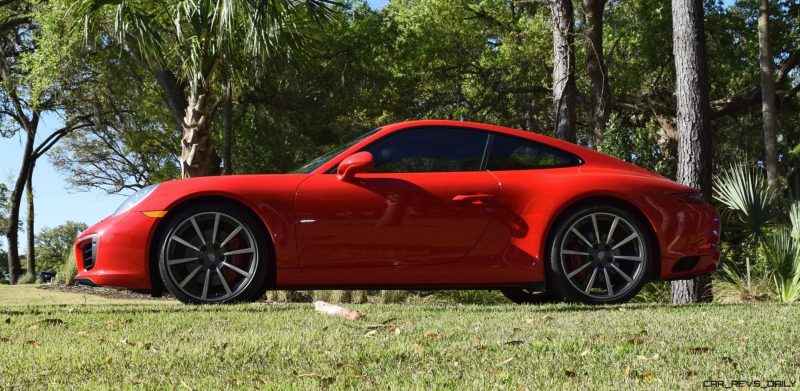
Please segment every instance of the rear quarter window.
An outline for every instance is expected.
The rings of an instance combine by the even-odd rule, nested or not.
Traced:
[[[571,153],[540,143],[513,136],[502,134],[495,134],[486,168],[493,171],[514,170],[524,170],[550,168],[576,166],[582,163],[581,159]]]

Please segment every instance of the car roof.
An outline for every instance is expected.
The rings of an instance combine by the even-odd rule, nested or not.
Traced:
[[[535,141],[559,148],[577,155],[583,159],[586,152],[595,152],[569,142],[540,134],[530,131],[525,131],[517,129],[477,122],[448,120],[414,120],[404,122],[396,123],[384,126],[378,133],[378,137],[394,132],[416,127],[437,126],[460,127],[506,134]]]

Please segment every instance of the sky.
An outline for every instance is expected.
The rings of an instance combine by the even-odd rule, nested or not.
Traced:
[[[368,0],[369,5],[374,9],[378,9],[380,8],[387,3],[388,0]]]
[[[34,173],[35,212],[37,232],[46,226],[53,227],[69,220],[93,224],[114,211],[118,205],[124,201],[125,197],[120,195],[109,195],[99,190],[84,192],[70,190],[63,174],[57,172],[52,165],[48,156],[43,156],[37,163]],[[10,138],[0,138],[0,182],[4,183],[11,191],[20,168],[21,158],[24,147],[25,137],[20,134]],[[46,115],[42,118],[37,138],[38,143],[63,123],[59,117],[52,115]],[[22,204],[21,213],[26,216],[26,204]]]

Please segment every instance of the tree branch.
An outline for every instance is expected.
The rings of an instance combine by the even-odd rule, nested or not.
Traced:
[[[76,118],[74,122],[67,125],[53,132],[35,148],[32,155],[34,160],[36,160],[46,153],[62,138],[71,132],[75,130],[91,126],[94,124],[89,120],[91,117],[87,115]]]
[[[749,93],[725,98],[710,102],[712,120],[723,116],[736,114],[753,106],[758,105],[761,101],[760,86]],[[789,57],[781,64],[776,80],[776,84],[782,83],[788,76],[788,74],[800,64],[800,49],[791,53]],[[779,102],[784,102],[794,97],[797,93],[794,88],[782,97],[777,97]]]

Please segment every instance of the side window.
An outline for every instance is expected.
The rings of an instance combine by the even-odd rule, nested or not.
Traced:
[[[569,153],[549,146],[528,140],[512,136],[500,134],[495,134],[492,145],[489,159],[487,169],[496,171],[507,170],[519,170],[573,166],[581,163],[580,159]]]
[[[372,153],[375,163],[375,172],[380,173],[479,171],[489,134],[481,131],[446,127],[426,127],[412,129],[393,134],[379,140],[363,149]]]

